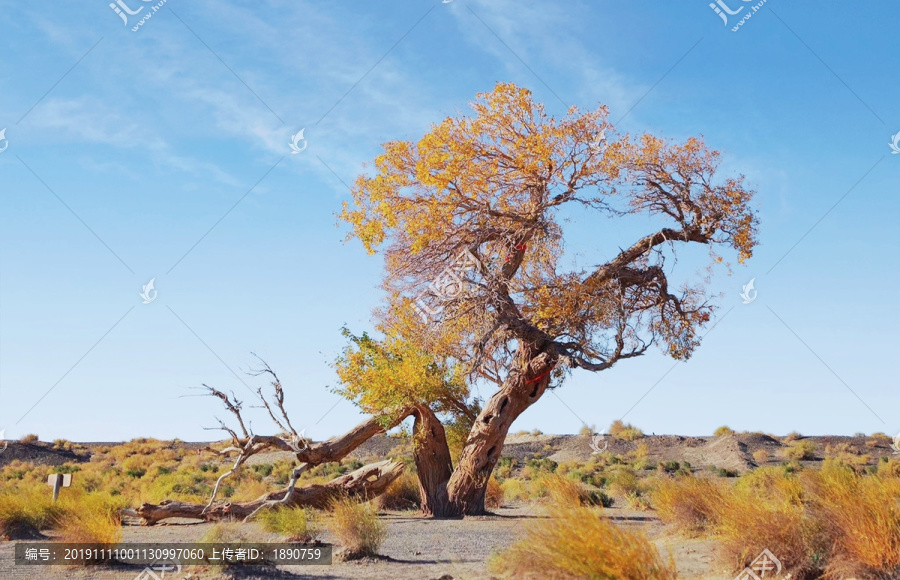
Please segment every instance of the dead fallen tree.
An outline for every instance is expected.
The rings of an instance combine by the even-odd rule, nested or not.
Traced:
[[[409,415],[422,413],[416,409],[402,410],[387,417],[372,417],[343,435],[318,443],[313,443],[295,430],[284,408],[284,392],[276,373],[262,360],[263,368],[251,374],[257,375],[271,375],[274,394],[270,401],[260,387],[256,393],[259,401],[281,433],[275,436],[255,435],[246,426],[242,414],[242,402],[208,385],[203,385],[209,395],[220,399],[226,408],[236,419],[240,433],[219,419],[220,429],[230,433],[232,445],[220,450],[208,447],[204,450],[222,456],[235,457],[232,467],[218,478],[209,500],[205,505],[167,499],[159,504],[144,503],[134,511],[147,526],[167,518],[190,518],[212,521],[227,519],[239,519],[248,520],[262,510],[278,506],[323,508],[338,495],[370,499],[384,492],[396,478],[402,474],[404,467],[403,463],[387,460],[367,465],[326,483],[297,488],[299,477],[309,468],[324,463],[339,461],[371,437],[394,427]],[[264,451],[286,451],[292,453],[298,461],[285,488],[268,493],[253,501],[240,503],[216,500],[222,481],[238,472],[250,457]]]
[[[144,524],[151,525],[167,518],[191,518],[213,521],[233,519],[246,519],[262,509],[276,505],[282,505],[288,507],[304,507],[325,508],[331,500],[344,495],[367,499],[373,498],[383,493],[394,480],[402,474],[404,467],[402,463],[390,460],[386,460],[364,466],[350,473],[341,476],[325,484],[312,485],[296,489],[289,485],[287,491],[281,490],[266,494],[254,501],[243,503],[220,502],[209,506],[199,504],[168,500],[157,505],[145,503],[135,510],[137,515],[142,518]]]

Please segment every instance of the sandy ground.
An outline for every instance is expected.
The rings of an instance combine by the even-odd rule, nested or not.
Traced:
[[[400,512],[390,512],[383,516],[388,526],[388,536],[381,550],[384,558],[336,563],[330,566],[282,566],[275,569],[244,569],[228,575],[214,568],[188,567],[177,577],[170,573],[162,580],[240,578],[304,578],[352,580],[463,580],[490,579],[485,562],[492,553],[501,550],[514,542],[524,523],[542,517],[540,507],[526,506],[500,508],[493,516],[471,517],[460,520],[432,520]],[[657,544],[663,554],[673,553],[681,579],[718,580],[733,578],[732,574],[716,563],[713,544],[705,540],[684,539],[663,534],[662,525],[652,513],[613,507],[605,511],[617,524],[633,529],[640,529]],[[30,579],[53,580],[62,578],[110,580],[133,580],[141,573],[141,568],[65,568],[58,566],[35,567],[14,565],[14,542],[2,542],[0,546],[0,579]],[[123,540],[127,542],[186,542],[199,541],[211,524],[185,522],[151,527],[125,526]],[[329,543],[334,539],[326,532],[321,539]]]

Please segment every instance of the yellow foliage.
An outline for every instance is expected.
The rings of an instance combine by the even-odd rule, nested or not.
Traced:
[[[527,525],[523,538],[489,561],[491,571],[503,578],[554,580],[572,580],[584,578],[603,580],[674,580],[677,576],[673,559],[664,560],[653,545],[642,535],[614,525],[592,508],[555,505],[549,513],[549,517]]]
[[[673,144],[651,135],[618,135],[604,106],[585,112],[572,107],[560,118],[549,116],[528,90],[510,83],[498,83],[491,92],[479,93],[471,104],[472,114],[444,118],[416,142],[388,141],[374,161],[374,170],[355,179],[352,202],[344,204],[340,217],[370,253],[385,245],[387,307],[378,313],[382,332],[411,339],[429,352],[452,356],[483,349],[486,356],[502,353],[515,329],[493,327],[498,309],[555,337],[566,336],[591,359],[615,349],[605,331],[617,328],[621,315],[620,283],[605,272],[561,269],[559,262],[564,248],[562,208],[566,203],[605,218],[637,213],[667,223],[625,251],[613,270],[622,275],[626,267],[649,273],[656,267],[647,251],[672,241],[708,244],[712,264],[720,262],[716,247],[732,247],[741,263],[750,257],[757,242],[757,217],[750,205],[754,192],[743,185],[743,178],[715,179],[721,155],[696,138]],[[687,359],[699,343],[697,328],[711,320],[703,285],[682,290],[678,307],[660,306],[658,292],[639,290],[628,296],[627,314],[635,324],[622,351],[639,350],[647,343],[637,339],[637,331],[651,333],[673,358]],[[413,297],[444,275],[455,259],[468,249],[480,262],[465,291],[445,302],[441,323],[426,330],[412,308]],[[500,305],[504,293],[514,298],[516,313]],[[501,283],[503,292],[491,288],[490,280]],[[596,146],[600,135],[606,137],[603,147]]]

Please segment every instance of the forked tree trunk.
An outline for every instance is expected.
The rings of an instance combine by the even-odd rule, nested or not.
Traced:
[[[503,445],[511,425],[518,416],[540,398],[549,384],[551,371],[555,362],[549,355],[542,353],[528,357],[518,372],[511,373],[499,391],[493,395],[479,415],[469,434],[460,459],[448,485],[448,489],[452,511],[456,515],[475,515],[485,513],[484,503],[488,480],[501,454]]]
[[[404,467],[403,463],[386,460],[365,466],[322,485],[317,484],[295,489],[288,502],[282,505],[289,507],[306,507],[325,508],[334,499],[343,495],[368,499],[378,496],[386,490],[394,480],[402,474]],[[254,501],[242,503],[216,502],[207,511],[205,504],[199,504],[169,500],[157,505],[145,503],[135,510],[145,525],[152,525],[166,518],[188,518],[215,521],[233,519],[243,519],[265,504],[282,499],[288,490],[280,490],[268,493]]]
[[[440,517],[451,515],[452,512],[448,494],[447,485],[453,471],[451,458],[443,425],[427,406],[422,405],[413,410],[414,420],[413,434],[414,456],[418,478],[422,514]]]

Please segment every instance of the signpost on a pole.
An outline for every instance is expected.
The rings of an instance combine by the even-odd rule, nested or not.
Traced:
[[[53,492],[52,498],[54,502],[58,499],[59,491],[61,487],[71,487],[72,474],[63,474],[55,473],[48,476],[47,484],[53,487]]]

